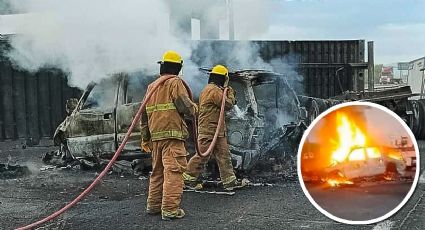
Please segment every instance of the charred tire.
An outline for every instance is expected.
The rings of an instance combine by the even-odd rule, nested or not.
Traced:
[[[340,179],[344,179],[344,175],[343,177],[342,174],[339,170],[334,170],[332,171],[326,175],[326,180],[330,179],[334,179],[338,180]]]
[[[397,174],[398,172],[396,164],[392,162],[389,162],[386,166],[385,174],[393,174],[393,173]]]
[[[400,175],[397,169],[397,167],[395,163],[394,162],[390,162],[388,163],[387,163],[385,172],[383,176],[383,179],[386,180],[396,180],[400,178]]]

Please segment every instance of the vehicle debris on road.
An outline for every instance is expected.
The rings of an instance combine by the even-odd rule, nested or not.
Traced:
[[[4,164],[0,164],[0,179],[13,179],[22,177],[27,176],[30,174],[30,171],[27,166],[16,165]]]

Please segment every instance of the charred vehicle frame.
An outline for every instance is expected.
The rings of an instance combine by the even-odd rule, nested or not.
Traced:
[[[250,172],[258,163],[266,158],[275,160],[294,159],[298,143],[306,127],[305,123],[306,111],[300,102],[297,95],[288,82],[287,76],[278,73],[262,70],[244,70],[230,73],[231,85],[237,92],[238,107],[228,112],[226,119],[228,130],[228,139],[235,169],[242,172]],[[95,162],[110,158],[123,138],[139,106],[148,84],[155,77],[143,77],[139,75],[118,74],[97,84],[93,83],[89,84],[73,110],[58,127],[54,136],[55,144],[61,147],[59,153],[61,157]],[[150,165],[150,154],[142,152],[140,145],[140,127],[137,127],[133,132],[120,158],[124,160],[135,160],[143,168]],[[188,142],[189,152],[194,152],[191,144],[194,138],[189,138]],[[192,122],[188,122],[189,127]]]

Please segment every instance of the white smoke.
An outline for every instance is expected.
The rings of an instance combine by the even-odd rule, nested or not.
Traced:
[[[199,66],[190,60],[192,47],[187,37],[181,36],[187,32],[188,18],[193,17],[203,16],[203,26],[207,29],[219,20],[228,22],[226,1],[190,0],[186,1],[158,0],[45,0],[8,0],[14,11],[27,13],[24,20],[15,21],[13,26],[19,35],[11,37],[11,44],[13,48],[9,56],[18,65],[24,69],[34,72],[43,67],[57,67],[69,73],[71,84],[80,87],[85,87],[89,81],[97,81],[117,72],[126,72],[141,71],[150,75],[158,73],[158,67],[156,63],[164,51],[171,49],[180,52],[185,59],[184,75],[198,75],[197,69]],[[233,0],[236,39],[248,39],[252,36],[266,32],[268,28],[268,7],[271,1],[250,0],[246,1]],[[249,66],[250,62],[247,57],[257,56],[258,50],[247,47],[241,47],[232,54],[232,59],[244,62],[242,66]],[[212,62],[204,62],[211,66],[217,63]]]
[[[255,43],[248,41],[239,41],[235,42],[231,41],[223,41],[219,42],[213,41],[201,41],[197,43],[194,41],[192,48],[192,53],[190,66],[192,71],[187,71],[186,74],[187,79],[191,79],[191,85],[195,92],[199,92],[205,85],[208,79],[206,75],[196,70],[198,67],[209,68],[218,64],[225,65],[229,70],[231,72],[247,69],[252,69],[273,70],[272,66],[261,58],[260,53],[259,46]]]
[[[286,79],[288,83],[295,92],[296,94],[301,95],[305,95],[305,91],[303,83],[304,79],[304,77],[298,72],[296,68],[297,68],[301,58],[299,54],[295,54],[291,53],[281,58],[275,58],[273,59],[269,62],[271,67],[273,71],[284,74],[284,76]]]
[[[83,87],[90,81],[97,81],[115,72],[143,70],[149,73],[155,73],[157,69],[156,61],[160,59],[163,52],[169,49],[178,50],[183,56],[190,56],[190,48],[181,41],[168,33],[168,17],[169,13],[167,5],[163,1],[129,0],[75,0],[71,1],[45,0],[24,0],[22,1],[12,1],[11,4],[20,11],[29,12],[25,20],[16,25],[19,35],[12,38],[11,44],[14,49],[10,55],[13,60],[23,68],[31,71],[35,71],[42,67],[51,66],[58,67],[71,74],[71,84]]]

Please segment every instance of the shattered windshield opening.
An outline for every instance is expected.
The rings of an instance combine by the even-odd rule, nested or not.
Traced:
[[[275,113],[276,111],[276,85],[271,83],[267,84],[264,84],[253,86],[254,91],[256,98],[257,101],[259,114],[262,116],[266,116],[271,113]]]
[[[265,125],[271,128],[275,128],[283,126],[288,124],[297,120],[298,112],[298,107],[296,103],[296,100],[287,85],[282,81],[277,80],[273,82],[253,86],[258,106],[259,115],[265,118]]]
[[[272,83],[262,84],[254,86],[253,87],[258,107],[259,116],[263,117],[265,122],[266,130],[273,130],[274,128],[279,126],[278,119],[278,110],[276,106],[276,84]]]
[[[146,92],[146,90],[149,84],[155,80],[155,76],[148,76],[144,75],[140,72],[136,72],[138,73],[133,73],[129,75],[128,80],[127,93],[126,104],[130,103],[134,103],[141,102]]]
[[[96,109],[113,108],[115,103],[116,91],[118,80],[116,79],[105,79],[95,86],[88,97],[83,106],[83,109]]]

